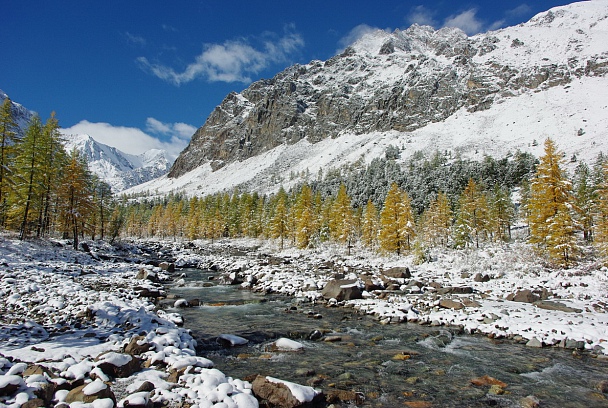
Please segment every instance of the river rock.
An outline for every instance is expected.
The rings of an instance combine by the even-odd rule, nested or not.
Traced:
[[[351,390],[329,389],[326,393],[326,402],[331,404],[345,402],[349,402],[358,405],[362,404],[364,400],[364,396],[360,393]]]
[[[124,348],[124,352],[132,356],[140,355],[150,350],[153,346],[149,343],[145,341],[145,336],[134,336],[130,341]]]
[[[76,402],[91,403],[100,399],[110,399],[115,402],[116,400],[114,395],[108,384],[105,383],[98,379],[90,383],[82,385],[71,390],[67,395],[65,401],[69,404]]]
[[[36,408],[47,407],[48,403],[43,400],[39,398],[35,398],[29,400],[21,405],[20,408]]]
[[[443,308],[459,310],[464,308],[465,307],[461,302],[450,299],[441,299],[439,303],[439,306]]]
[[[604,380],[600,382],[599,382],[597,386],[597,389],[601,392],[605,394],[608,394],[608,380]]]
[[[273,406],[285,408],[291,408],[302,407],[323,400],[324,397],[322,393],[310,387],[279,380],[269,377],[257,376],[252,384],[252,390],[255,396],[259,398],[267,401]]]
[[[330,280],[322,290],[322,295],[325,299],[329,299],[333,298],[339,301],[357,299],[362,299],[362,293],[358,285],[358,280]]]
[[[476,273],[473,279],[476,282],[488,282],[490,279],[489,275],[486,274]]]
[[[411,273],[408,267],[393,267],[381,272],[386,276],[392,278],[400,279],[404,279],[411,278]]]
[[[501,388],[505,388],[509,385],[508,384],[493,377],[487,375],[483,375],[485,376],[475,378],[470,381],[472,385],[479,386],[497,386]]]
[[[542,309],[549,310],[553,310],[560,311],[568,313],[581,313],[583,309],[573,308],[569,307],[562,303],[553,301],[543,300],[539,300],[532,303]]]
[[[175,265],[174,263],[164,262],[160,262],[159,265],[160,268],[165,271],[170,272],[174,272],[175,270]]]
[[[531,338],[526,344],[527,347],[540,348],[544,347],[543,346],[543,343],[535,337]]]
[[[540,400],[536,397],[532,395],[530,395],[520,400],[520,404],[522,408],[536,408],[540,407]]]
[[[123,378],[128,377],[141,369],[141,360],[135,356],[113,352],[109,352],[101,355],[97,359],[97,366],[107,375],[117,378]]]
[[[513,294],[508,295],[506,299],[510,301],[520,302],[527,303],[532,303],[539,300],[541,298],[540,297],[528,289],[523,289],[525,290],[520,290]]]
[[[14,394],[20,387],[24,382],[21,376],[17,375],[4,375],[0,377],[0,396],[8,396]]]

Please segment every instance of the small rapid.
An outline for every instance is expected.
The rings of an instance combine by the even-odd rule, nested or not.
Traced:
[[[247,379],[260,374],[315,387],[324,391],[343,390],[355,392],[359,398],[341,406],[382,407],[411,406],[426,407],[522,407],[523,399],[532,395],[541,402],[541,407],[608,407],[606,397],[596,387],[602,380],[608,380],[608,362],[588,355],[554,348],[534,349],[508,341],[461,334],[455,329],[408,324],[382,325],[372,318],[346,308],[333,308],[280,296],[266,296],[232,286],[215,285],[213,271],[185,270],[185,286],[169,288],[174,298],[197,299],[199,305],[178,310],[198,343],[198,353],[214,361],[216,368],[233,377]],[[303,351],[280,352],[269,349],[269,344],[282,336],[304,344]],[[249,340],[246,345],[231,347],[217,337],[223,334],[236,335]]]

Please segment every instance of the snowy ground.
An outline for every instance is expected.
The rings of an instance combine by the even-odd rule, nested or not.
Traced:
[[[53,404],[64,401],[71,407],[114,407],[111,396],[88,402],[71,402],[74,387],[81,386],[84,396],[102,393],[110,386],[119,406],[139,404],[144,407],[150,401],[176,406],[184,402],[200,407],[258,407],[250,383],[235,379],[213,368],[212,361],[194,354],[196,343],[177,314],[161,310],[147,296],[164,295],[162,286],[142,277],[140,270],[161,280],[170,277],[162,269],[103,256],[117,253],[108,244],[90,243],[91,253],[73,251],[53,241],[22,242],[0,235],[0,406],[17,407],[51,390]],[[243,286],[257,291],[281,293],[307,301],[354,308],[377,316],[382,324],[412,322],[423,324],[461,326],[464,331],[514,339],[530,346],[553,346],[584,350],[600,358],[608,356],[608,271],[598,263],[587,262],[571,269],[553,270],[539,262],[526,244],[518,243],[468,251],[443,250],[432,253],[432,261],[414,267],[412,257],[381,257],[354,247],[352,256],[346,256],[342,247],[328,246],[312,251],[289,249],[279,251],[275,243],[250,240],[233,240],[213,243],[196,241],[193,246],[164,242],[164,254],[176,258],[176,265],[217,266],[225,275],[244,280]],[[322,299],[321,290],[334,277],[356,280],[364,298],[339,302],[334,299]],[[390,278],[388,271],[391,267],[407,267],[412,271],[410,278]],[[127,246],[133,257],[142,255],[136,246]],[[128,369],[135,358],[146,368]],[[135,351],[126,345],[144,347]]]
[[[153,401],[176,406],[184,401],[199,407],[258,407],[249,383],[229,377],[214,368],[210,360],[195,355],[195,341],[186,329],[179,327],[181,316],[155,309],[149,298],[139,297],[142,290],[157,294],[161,288],[148,280],[135,279],[141,267],[149,274],[164,275],[159,268],[123,262],[101,261],[95,253],[76,252],[49,242],[22,242],[0,236],[0,407],[18,407],[39,397],[39,406],[50,406],[64,402],[71,407],[114,407],[116,398],[119,406],[150,406]],[[129,352],[125,348],[129,343],[138,344],[142,349]],[[104,394],[108,389],[107,381],[111,381],[113,395]],[[84,384],[79,396],[71,390]],[[99,253],[113,252],[111,248],[99,248]],[[140,369],[140,361],[147,368]]]

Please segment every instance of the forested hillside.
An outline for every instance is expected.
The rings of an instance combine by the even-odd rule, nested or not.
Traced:
[[[592,165],[580,162],[571,176],[567,173],[565,156],[550,138],[545,141],[545,153],[538,162],[532,155],[519,152],[498,160],[487,156],[482,162],[450,158],[438,152],[431,158],[418,153],[402,167],[396,163],[398,149],[388,149],[384,159],[376,159],[366,166],[358,164],[328,171],[289,191],[282,190],[269,196],[248,192],[224,193],[199,197],[172,195],[160,200],[134,202],[125,208],[125,230],[126,236],[199,239],[218,239],[224,237],[251,237],[277,240],[281,248],[291,245],[301,248],[313,248],[325,242],[334,242],[343,245],[345,253],[360,245],[385,253],[414,254],[417,262],[428,261],[428,249],[432,247],[478,248],[486,243],[512,240],[513,225],[518,224],[519,239],[530,239],[543,257],[555,264],[567,265],[577,260],[583,247],[595,242],[602,256],[606,255],[607,189],[608,163],[601,154]]]

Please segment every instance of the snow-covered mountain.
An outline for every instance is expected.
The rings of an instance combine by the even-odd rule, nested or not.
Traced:
[[[12,113],[18,127],[17,131],[19,132],[20,136],[22,136],[30,121],[35,112],[29,110],[23,106],[11,100],[12,109]],[[5,98],[6,99],[10,97],[0,89],[0,104],[4,103]]]
[[[64,135],[64,142],[67,152],[76,149],[86,157],[90,170],[102,180],[108,183],[115,193],[159,177],[167,173],[171,165],[164,150],[152,149],[138,155],[127,154],[115,148],[98,142],[86,133],[77,135]]]
[[[389,33],[380,30],[366,36],[333,58],[290,67],[269,80],[259,80],[242,92],[229,94],[211,114],[176,161],[168,175],[131,191],[184,192],[191,194],[203,194],[235,188],[274,191],[282,183],[288,186],[296,174],[310,174],[362,160],[366,162],[383,155],[388,145],[398,146],[403,160],[415,152],[449,151],[480,160],[485,154],[501,157],[518,149],[540,155],[544,139],[551,136],[566,154],[589,160],[608,148],[608,127],[605,119],[608,115],[608,0],[592,0],[555,8],[537,15],[527,23],[470,37],[455,27],[434,30],[430,27],[415,25],[406,30]]]

